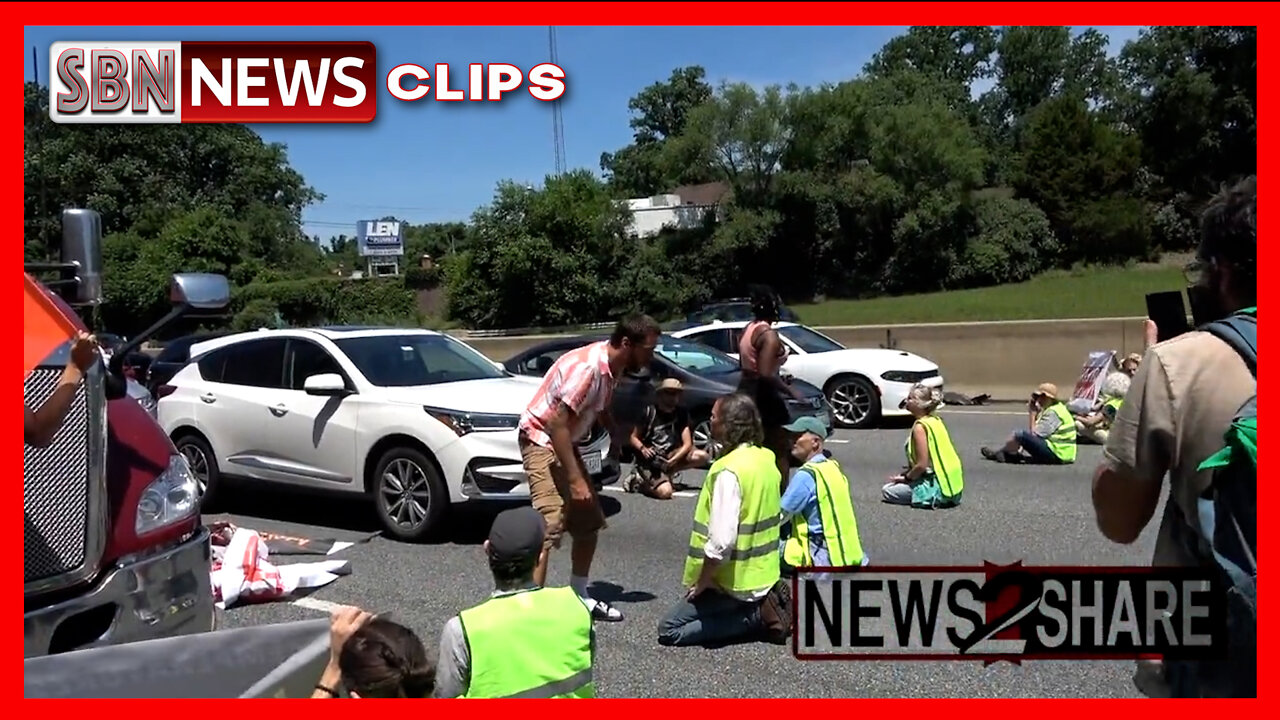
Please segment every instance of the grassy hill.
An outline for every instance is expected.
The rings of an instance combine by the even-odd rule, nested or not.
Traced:
[[[1145,295],[1152,292],[1182,289],[1185,285],[1179,265],[1167,261],[1159,265],[1142,265],[1126,268],[1105,268],[1050,272],[1026,282],[984,288],[861,300],[834,300],[820,303],[791,306],[803,323],[815,326],[863,325],[1136,316],[1146,316]]]

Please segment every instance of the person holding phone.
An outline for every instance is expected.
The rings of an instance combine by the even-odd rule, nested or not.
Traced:
[[[1225,341],[1203,330],[1195,330],[1149,346],[1103,448],[1103,460],[1094,473],[1092,499],[1098,528],[1113,543],[1134,543],[1160,507],[1165,476],[1170,482],[1169,501],[1164,504],[1152,565],[1168,567],[1193,567],[1214,562],[1195,541],[1201,532],[1198,500],[1214,475],[1211,470],[1200,470],[1200,465],[1222,448],[1224,436],[1239,408],[1256,392],[1256,379],[1245,357]],[[1194,307],[1200,308],[1198,324],[1239,314],[1256,322],[1257,269],[1256,178],[1251,177],[1220,194],[1204,212],[1197,258],[1185,268]],[[1149,696],[1190,693],[1205,697],[1226,697],[1231,691],[1222,687],[1179,688],[1176,675],[1169,675],[1164,664],[1141,662],[1134,683]],[[1149,325],[1148,338],[1155,334]]]
[[[1076,445],[1077,437],[1074,419],[1064,403],[1059,399],[1057,387],[1051,383],[1042,383],[1031,395],[1027,408],[1028,414],[1028,427],[1014,432],[1001,448],[982,447],[981,452],[984,457],[995,462],[1057,465],[1072,464],[1076,458]]]

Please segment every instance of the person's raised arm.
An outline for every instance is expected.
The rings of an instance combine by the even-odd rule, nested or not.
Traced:
[[[24,425],[24,440],[27,445],[37,448],[47,448],[64,422],[74,401],[78,385],[88,370],[99,358],[96,339],[81,331],[72,344],[70,358],[54,391],[41,407],[33,411],[28,407]]]

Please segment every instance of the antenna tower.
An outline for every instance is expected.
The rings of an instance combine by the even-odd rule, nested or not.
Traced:
[[[556,100],[552,103],[553,129],[553,142],[555,162],[555,175],[559,176],[565,174],[565,157],[563,119],[560,100]],[[554,26],[548,26],[549,46],[549,62],[559,65],[557,46],[556,30]]]

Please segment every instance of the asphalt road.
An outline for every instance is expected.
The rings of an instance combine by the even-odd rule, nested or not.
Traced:
[[[1020,666],[966,662],[799,662],[787,647],[753,644],[714,649],[659,647],[656,642],[656,624],[681,591],[680,578],[696,490],[664,502],[618,492],[604,494],[610,525],[602,536],[592,576],[595,594],[616,604],[627,616],[622,624],[598,623],[597,690],[602,697],[1134,697],[1131,662],[1030,662]],[[1142,565],[1150,561],[1156,526],[1154,521],[1135,545],[1112,545],[1096,530],[1090,500],[1090,476],[1102,451],[1097,446],[1082,446],[1074,467],[1006,466],[983,461],[978,447],[999,441],[1026,416],[1012,410],[956,408],[942,411],[965,466],[966,493],[961,508],[931,512],[881,504],[880,485],[902,467],[906,426],[870,431],[839,431],[828,445],[851,478],[862,542],[875,565],[977,565],[983,563]],[[492,588],[481,546],[493,514],[469,511],[458,515],[448,541],[432,545],[407,545],[378,537],[332,556],[351,560],[353,573],[297,602],[233,608],[225,612],[224,625],[232,627],[315,618],[335,604],[353,604],[390,615],[416,630],[434,654],[442,625],[451,615],[484,599]],[[302,499],[266,490],[241,493],[229,500],[230,519],[242,526],[319,538],[353,539],[378,529],[370,508],[348,501]],[[549,582],[568,583],[567,549],[553,556]],[[683,480],[696,488],[702,473],[690,473]]]

